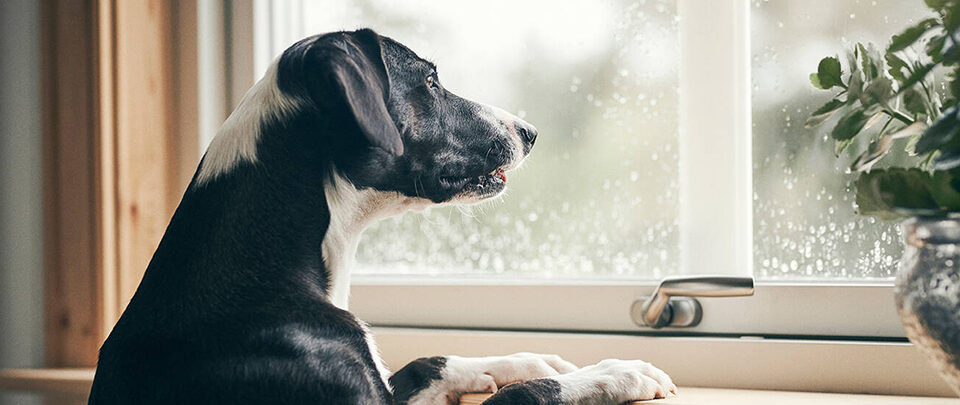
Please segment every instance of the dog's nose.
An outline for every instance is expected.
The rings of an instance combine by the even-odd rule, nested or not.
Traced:
[[[516,129],[518,134],[524,142],[528,143],[531,146],[533,146],[536,140],[538,133],[537,129],[532,125],[522,120],[518,120],[515,124]]]

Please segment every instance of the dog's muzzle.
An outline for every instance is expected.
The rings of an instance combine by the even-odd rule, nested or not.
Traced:
[[[514,152],[514,157],[511,162],[504,170],[510,170],[518,167],[529,153],[536,141],[538,135],[538,131],[533,125],[514,115],[504,110],[494,106],[484,105],[484,107],[496,122],[496,125],[501,126],[506,132],[512,143]]]

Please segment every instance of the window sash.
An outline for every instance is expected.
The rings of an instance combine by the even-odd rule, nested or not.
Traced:
[[[899,342],[904,341],[905,335],[894,309],[892,286],[878,283],[837,283],[833,284],[757,283],[755,296],[730,298],[699,298],[703,313],[701,324],[690,328],[665,328],[657,330],[635,324],[630,317],[630,308],[636,298],[650,296],[657,282],[632,283],[588,282],[540,283],[522,282],[491,285],[483,280],[411,279],[367,276],[354,278],[349,309],[361,319],[374,325],[538,331],[587,331],[652,335],[732,336],[782,337],[812,339],[835,338]]]

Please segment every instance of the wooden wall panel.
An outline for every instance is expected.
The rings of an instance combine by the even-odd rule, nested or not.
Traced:
[[[130,299],[168,222],[174,206],[172,189],[176,163],[173,136],[173,77],[171,33],[171,8],[169,2],[157,0],[138,0],[116,2],[116,101],[117,105],[116,152],[117,164],[124,169],[117,171],[118,258],[120,297],[121,305]]]
[[[44,68],[42,75],[45,190],[45,279],[46,354],[48,364],[63,366],[81,366],[95,364],[96,351],[89,348],[98,346],[103,337],[99,292],[99,211],[96,201],[96,132],[98,121],[95,77],[97,70],[96,15],[94,3],[89,1],[50,0],[44,2],[42,9],[44,25],[42,35]]]
[[[196,5],[194,1],[128,0],[43,0],[43,76],[46,263],[46,340],[48,365],[56,367],[94,366],[98,349],[135,290],[198,160],[196,127]]]

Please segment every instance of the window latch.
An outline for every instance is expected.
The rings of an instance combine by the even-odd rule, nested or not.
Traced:
[[[712,276],[686,276],[682,277],[670,277],[663,279],[651,297],[642,297],[635,300],[631,307],[631,316],[636,325],[650,327],[656,329],[666,326],[673,327],[692,327],[698,325],[703,315],[701,304],[694,297],[721,297],[752,296],[754,292],[754,279],[750,277]]]

